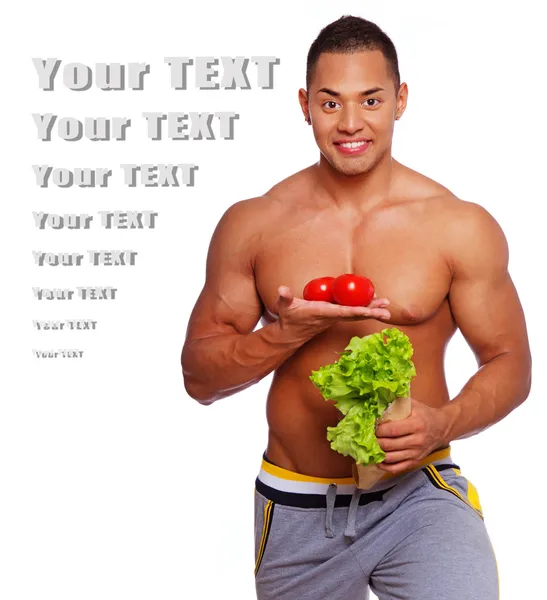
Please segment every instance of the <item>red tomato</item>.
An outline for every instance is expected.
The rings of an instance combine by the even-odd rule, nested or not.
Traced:
[[[349,306],[368,306],[374,296],[374,286],[370,280],[362,276],[351,274],[343,274],[336,278],[332,287],[332,291],[335,301],[339,304]]]
[[[323,277],[314,279],[307,283],[303,292],[303,299],[309,301],[322,301],[335,303],[332,293],[332,289],[335,278],[330,276],[328,277]]]

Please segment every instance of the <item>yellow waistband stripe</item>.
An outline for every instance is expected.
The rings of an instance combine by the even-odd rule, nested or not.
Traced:
[[[451,449],[449,445],[448,447],[434,452],[423,459],[417,466],[413,468],[408,471],[405,471],[400,474],[387,473],[382,477],[381,481],[395,477],[399,476],[406,473],[417,469],[422,468],[433,462],[445,459],[449,457]]]
[[[274,476],[284,479],[295,481],[327,484],[334,483],[341,485],[350,485],[355,483],[353,477],[341,478],[326,478],[310,476],[301,474],[279,467],[268,462],[263,457],[261,467],[266,472]],[[426,457],[415,467],[400,474],[386,473],[382,478],[382,480],[388,479],[399,476],[403,474],[423,467],[433,462],[445,459],[450,456],[450,446],[432,453]]]
[[[341,485],[350,485],[354,483],[353,477],[341,478],[323,478],[305,475],[282,468],[272,464],[263,459],[262,462],[261,468],[266,472],[277,477],[294,481],[320,483],[328,484],[333,483]]]

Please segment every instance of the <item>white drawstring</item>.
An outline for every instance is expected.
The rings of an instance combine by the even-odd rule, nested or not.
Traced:
[[[356,531],[355,524],[358,505],[362,490],[356,487],[353,493],[348,511],[348,515],[346,527],[344,534],[345,536],[350,537],[355,542]]]
[[[330,538],[334,537],[333,517],[337,492],[337,486],[335,483],[331,483],[327,489],[326,500],[326,511],[325,536]],[[356,488],[353,492],[349,507],[346,527],[344,535],[355,541],[356,531],[355,525],[357,510],[359,504],[359,500],[362,493],[362,489]]]
[[[337,486],[335,483],[331,483],[328,488],[326,496],[326,537],[334,538],[333,517],[335,502],[337,491]]]

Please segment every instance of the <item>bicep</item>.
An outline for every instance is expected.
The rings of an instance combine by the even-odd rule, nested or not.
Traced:
[[[256,289],[252,264],[253,259],[251,241],[252,235],[249,229],[249,206],[243,201],[231,206],[224,214],[217,225],[211,239],[207,256],[205,283],[191,314],[186,335],[186,342],[227,333],[239,333],[244,334],[252,332],[263,313],[263,306]]]
[[[452,273],[452,280],[448,298],[453,316],[463,336],[473,351],[480,366],[502,353],[528,351],[527,333],[523,311],[517,292],[508,271],[509,249],[504,233],[495,219],[482,206],[466,202],[461,215],[452,222],[450,241],[450,262]]]

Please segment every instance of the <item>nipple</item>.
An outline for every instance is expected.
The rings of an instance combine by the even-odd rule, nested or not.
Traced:
[[[412,304],[407,307],[401,307],[401,315],[403,319],[410,321],[419,321],[423,314],[423,309],[422,309],[416,305]]]

